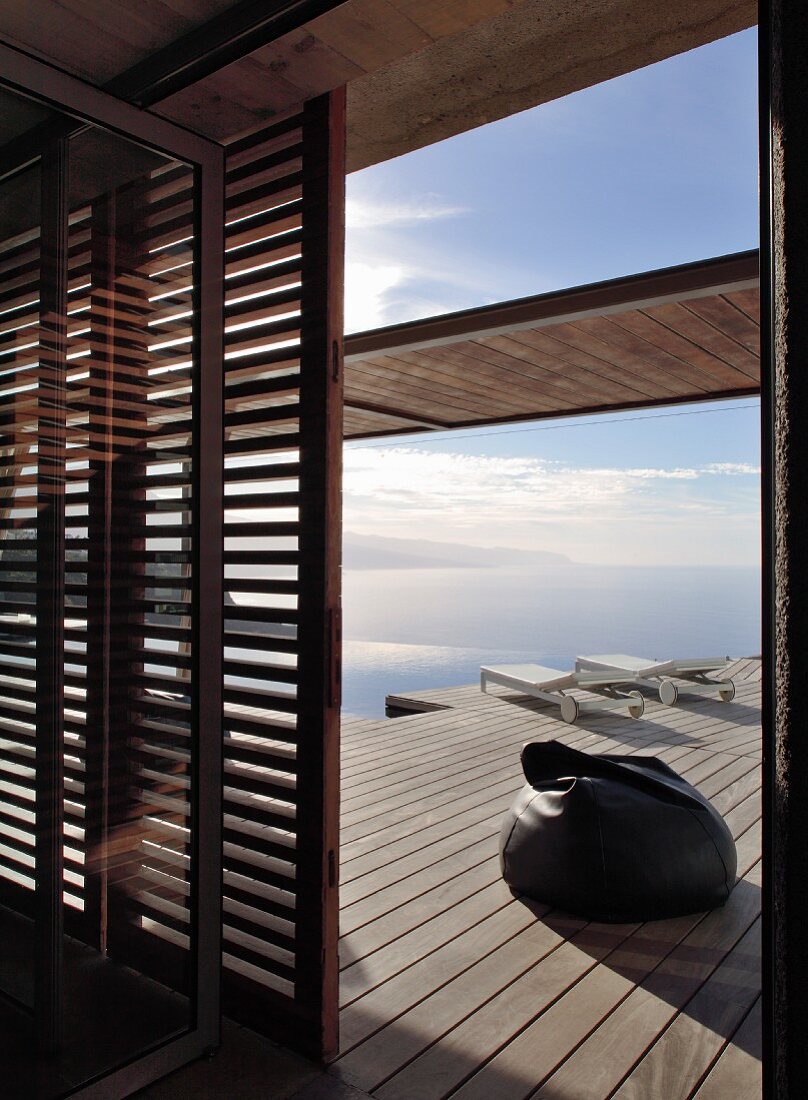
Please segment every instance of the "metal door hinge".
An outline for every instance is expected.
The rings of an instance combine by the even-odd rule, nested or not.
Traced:
[[[335,340],[332,343],[332,381],[336,383],[339,381],[341,364],[341,351],[339,341]]]

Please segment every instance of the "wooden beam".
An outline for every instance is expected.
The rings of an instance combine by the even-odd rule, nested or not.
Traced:
[[[440,430],[452,431],[522,424],[547,420],[557,420],[624,412],[643,409],[657,409],[759,396],[760,388],[756,386],[742,389],[710,392],[698,395],[690,394],[678,398],[649,399],[642,402],[626,402],[607,405],[597,405],[546,412],[533,412],[510,417],[472,419],[453,423],[444,427],[422,427],[381,430],[377,432],[366,432],[346,437],[346,441],[381,438]]]
[[[345,361],[350,363],[375,354],[392,354],[434,347],[599,316],[751,288],[759,285],[758,251],[752,250],[736,254],[515,300],[349,335],[345,338]]]
[[[342,5],[346,0],[241,0],[163,49],[159,50],[104,85],[104,91],[144,107],[152,106],[320,16]]]
[[[360,412],[370,417],[392,418],[409,423],[423,429],[449,429],[455,425],[435,418],[418,416],[401,410],[372,403],[362,402],[351,399],[347,399],[344,404],[344,410]]]
[[[345,166],[345,90],[310,100],[304,108],[304,144],[309,147],[303,162],[303,217],[300,368],[300,416],[299,647],[297,831],[296,994],[318,1029],[308,1042],[312,1054],[322,1060],[335,1055],[338,1045],[338,909],[341,635],[341,532],[343,371],[342,364]]]

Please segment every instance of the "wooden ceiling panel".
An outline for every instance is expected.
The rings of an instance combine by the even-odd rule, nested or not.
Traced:
[[[759,358],[760,344],[759,322],[755,322],[724,296],[717,296],[688,302],[688,308],[715,328],[748,350],[755,361]]]
[[[648,310],[650,315],[663,321],[694,345],[709,353],[715,360],[732,366],[739,372],[751,379],[759,380],[759,353],[751,352],[744,346],[736,342],[733,336],[701,317],[693,308],[693,302],[667,304]]]
[[[549,408],[564,404],[574,405],[577,384],[574,377],[570,377],[566,364],[549,356],[537,356],[529,347],[520,347],[514,339],[505,338],[505,351],[493,346],[498,337],[487,340],[477,340],[454,345],[445,349],[430,349],[431,358],[445,358],[457,368],[456,374],[462,378],[472,374],[483,375],[497,388],[506,390],[511,398],[519,401],[522,407],[539,399]],[[597,379],[591,379],[591,384],[597,386]],[[585,376],[590,383],[590,374]]]
[[[453,360],[460,369],[460,378],[467,371],[479,372],[484,370],[487,377],[502,386],[507,386],[511,393],[524,394],[541,390],[549,407],[562,402],[574,403],[576,385],[575,380],[568,375],[566,365],[555,359],[535,355],[531,349],[521,347],[512,339],[502,338],[503,348],[494,346],[501,337],[492,337],[487,340],[480,339],[457,345],[447,351],[462,355],[463,359]]]
[[[478,413],[483,404],[467,397],[462,386],[444,387],[412,374],[405,363],[392,364],[389,360],[376,367],[356,364],[346,374],[346,402],[352,398],[398,410],[404,415],[408,413],[428,418],[435,417],[444,422],[464,421]]]
[[[725,295],[726,298],[749,317],[758,325],[760,324],[760,299],[758,287],[753,289],[739,290]]]
[[[9,0],[0,5],[0,38],[98,85],[112,84],[110,89],[218,141],[232,138],[272,118],[300,108],[307,99],[349,83],[348,170],[356,170],[630,71],[754,24],[754,0],[669,0],[667,5],[627,0],[615,20],[613,0],[591,0],[573,5],[564,0],[344,0],[300,28],[287,6],[242,0]],[[269,46],[261,45],[272,33],[292,26]]]
[[[249,57],[220,71],[174,95],[154,108],[154,112],[179,124],[203,133],[214,140],[225,142],[235,134],[245,133],[281,114],[295,110],[307,96],[296,86],[288,80],[283,72],[261,62],[254,57]]]
[[[70,72],[98,84],[102,84],[231,7],[236,0],[118,0],[113,4],[107,0],[24,0],[0,4],[0,36],[6,41],[28,50]]]
[[[304,101],[366,75],[521,4],[524,0],[364,0],[346,0],[331,11],[294,30],[154,105],[155,112],[217,140],[229,139],[276,116],[299,108]],[[239,0],[115,0],[60,0],[13,0],[0,6],[0,38],[95,84],[103,85],[241,4]]]
[[[489,409],[489,413],[506,403],[512,408],[516,405],[521,413],[526,411],[527,394],[535,388],[531,371],[526,375],[523,369],[527,364],[476,343],[445,349],[452,355],[445,357],[435,349],[423,352],[402,353],[397,357],[404,362],[412,362],[419,356],[429,372],[438,372],[441,362],[446,364],[453,392],[464,394],[473,388],[475,382],[484,384],[488,392],[493,392],[495,397],[482,404],[482,410]],[[571,394],[566,394],[564,385],[556,386],[552,375],[545,372],[541,376],[548,393],[543,397],[548,407],[571,398]],[[425,385],[431,386],[429,373]]]
[[[566,327],[568,332],[582,332],[589,342],[604,359],[614,364],[622,371],[634,373],[637,378],[673,392],[706,391],[714,384],[712,378],[695,369],[687,362],[654,343],[640,337],[618,323],[621,315],[587,318]]]
[[[373,426],[366,416],[352,414],[346,418],[346,438],[498,423],[698,401],[756,393],[759,389],[758,253],[752,252],[517,301],[346,337],[346,409],[353,402],[383,408],[386,419]],[[426,424],[393,427],[394,415],[427,419]]]
[[[683,365],[689,364],[695,369],[691,375],[694,388],[707,391],[713,388],[717,379],[731,389],[747,384],[747,376],[686,338],[654,316],[653,310],[645,311],[629,311],[611,317],[612,322],[642,337],[647,343],[663,349],[681,361]],[[748,293],[758,294],[757,290]]]
[[[462,393],[465,406],[499,408],[505,413],[516,411],[522,407],[518,387],[508,387],[495,372],[478,369],[485,365],[468,359],[466,366],[460,369],[441,355],[418,351],[385,358],[385,364],[388,370],[395,371],[400,381],[411,382],[415,380],[428,387],[436,396],[440,394],[456,397],[458,393],[458,377],[463,380]],[[377,359],[373,365],[369,365],[370,377],[375,377],[378,364]]]
[[[594,393],[609,395],[616,384],[622,391],[630,391],[635,398],[656,396],[654,384],[641,375],[637,376],[630,370],[620,370],[607,356],[597,353],[602,350],[595,340],[587,338],[586,333],[578,333],[570,326],[553,326],[550,332],[538,331],[534,333],[520,331],[511,335],[498,335],[479,342],[485,346],[500,349],[545,369],[550,368],[553,382],[564,387],[577,396],[582,386]]]

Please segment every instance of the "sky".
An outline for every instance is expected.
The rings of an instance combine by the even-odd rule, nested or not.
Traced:
[[[748,249],[758,244],[756,33],[751,30],[349,176],[346,263],[346,331],[351,332]],[[759,560],[759,409],[752,399],[723,403],[417,436],[345,446],[345,528],[359,533],[562,552],[579,562],[649,565],[756,565]]]

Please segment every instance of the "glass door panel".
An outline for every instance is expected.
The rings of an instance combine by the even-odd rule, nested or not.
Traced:
[[[200,240],[202,170],[114,132],[81,122],[0,88],[0,346],[0,899],[0,1066],[6,1097],[60,1097],[183,1036],[188,1058],[217,1023],[216,985],[210,982],[200,1003],[199,939],[204,940],[207,971],[216,973],[218,850],[209,823],[198,838],[200,776],[213,814],[218,813],[216,755],[222,721],[216,693],[200,696],[200,550],[199,463],[202,351],[216,343],[201,325],[200,302],[221,341],[221,310],[211,309],[211,279],[222,281]],[[221,615],[221,589],[207,584],[207,623]],[[206,372],[215,402],[216,365]],[[206,530],[216,532],[216,516],[206,511]]]
[[[0,473],[3,494],[0,500],[0,991],[15,1005],[31,1012],[34,1006],[34,976],[33,896],[36,872],[35,832],[36,814],[36,658],[38,467],[37,440],[40,322],[38,291],[40,268],[40,170],[38,161],[0,182]],[[14,114],[12,97],[2,96],[7,127]]]

